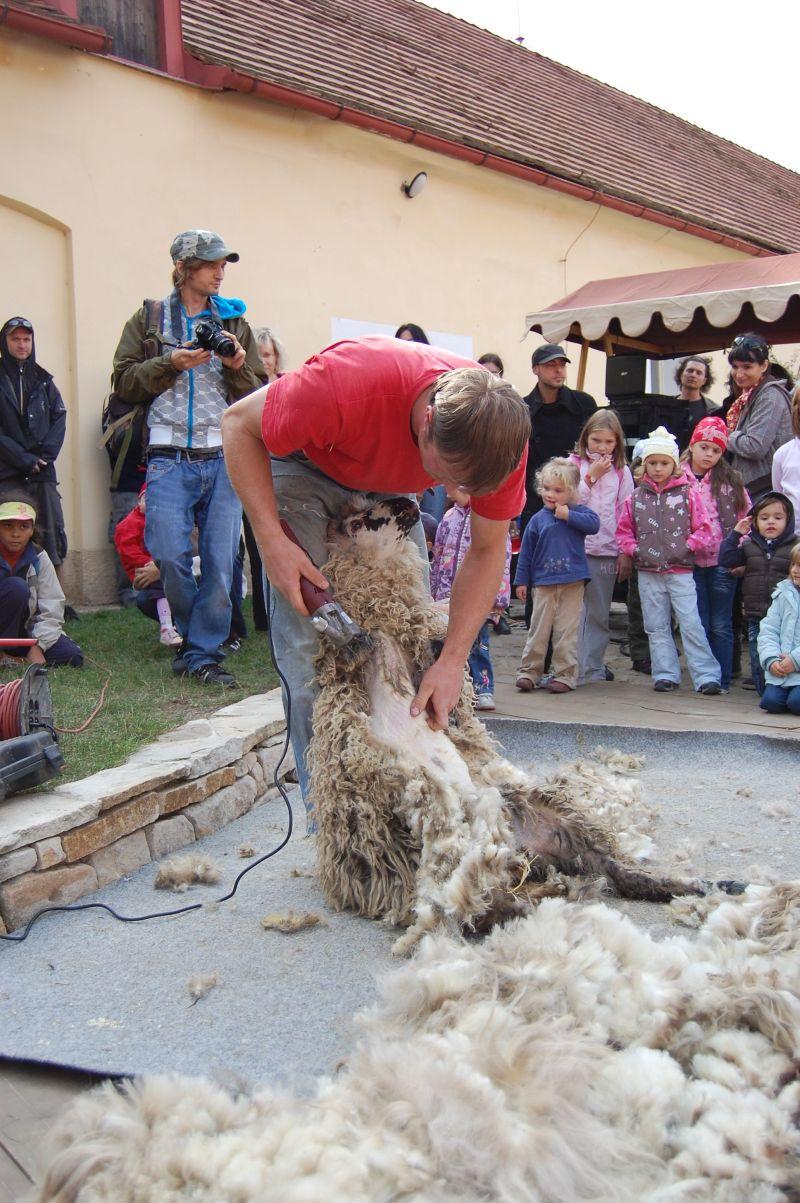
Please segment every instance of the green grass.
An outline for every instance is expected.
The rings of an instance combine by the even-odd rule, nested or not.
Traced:
[[[185,722],[274,687],[278,681],[270,659],[267,635],[253,629],[249,598],[245,604],[249,636],[239,652],[226,658],[225,665],[239,681],[238,690],[205,686],[189,678],[178,678],[171,672],[172,652],[158,643],[158,626],[134,609],[109,609],[81,615],[79,622],[66,623],[65,632],[82,647],[86,659],[83,669],[60,668],[48,674],[57,728],[78,728],[96,705],[105,681],[109,679],[103,708],[83,733],[58,735],[67,768],[60,781],[75,780],[120,763],[141,746]],[[21,669],[0,668],[0,684],[21,676]]]

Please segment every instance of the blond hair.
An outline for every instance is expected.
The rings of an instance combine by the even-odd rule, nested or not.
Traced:
[[[588,437],[594,432],[600,429],[605,429],[610,431],[615,435],[616,445],[612,458],[614,467],[620,471],[626,466],[625,437],[623,429],[619,419],[614,411],[608,408],[604,408],[596,411],[589,417],[580,433],[575,453],[585,459],[588,454]]]
[[[208,261],[195,257],[190,257],[176,262],[172,274],[172,280],[174,288],[179,291],[185,284],[190,274],[207,265]]]
[[[798,541],[791,550],[789,564],[790,568],[797,566],[800,562],[800,541]]]
[[[555,481],[567,488],[572,496],[577,496],[580,480],[580,470],[577,464],[565,457],[555,457],[545,463],[536,475],[535,482],[537,492],[541,493],[542,486],[547,483]]]
[[[467,493],[478,496],[492,492],[517,468],[530,437],[530,418],[528,408],[510,384],[482,369],[465,368],[451,371],[439,378],[432,402],[432,417],[427,436]]]

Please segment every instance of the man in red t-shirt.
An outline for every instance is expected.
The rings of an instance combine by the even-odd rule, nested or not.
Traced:
[[[511,386],[466,359],[433,346],[374,336],[333,343],[299,368],[230,407],[223,418],[223,440],[229,476],[242,501],[260,546],[266,573],[275,592],[272,628],[279,666],[289,682],[292,739],[301,785],[305,786],[304,751],[310,737],[311,663],[317,641],[300,594],[300,576],[323,588],[328,584],[314,563],[325,563],[327,524],[354,491],[379,496],[416,493],[437,482],[462,486],[472,496],[472,541],[452,592],[447,640],[438,659],[423,677],[410,713],[428,711],[430,724],[443,729],[461,691],[465,663],[474,639],[491,608],[503,573],[508,524],[524,505],[525,464],[530,427],[527,408]],[[308,555],[286,538],[279,525],[281,516],[288,521]],[[420,525],[420,554],[425,555]]]

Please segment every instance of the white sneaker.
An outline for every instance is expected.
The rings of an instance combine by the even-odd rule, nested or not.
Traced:
[[[171,648],[176,648],[182,645],[182,638],[177,629],[173,626],[162,626],[160,632],[160,643],[165,646]]]
[[[496,709],[494,699],[492,694],[485,693],[477,695],[475,703],[475,709],[482,711],[492,711]]]

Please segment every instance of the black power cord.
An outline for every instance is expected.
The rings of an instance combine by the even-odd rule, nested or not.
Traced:
[[[26,939],[34,925],[45,915],[53,913],[85,911],[95,909],[103,910],[122,923],[138,923],[160,918],[185,914],[228,901],[236,894],[240,882],[251,871],[284,849],[290,840],[293,829],[293,818],[291,804],[285,789],[277,777],[280,767],[287,754],[290,740],[291,698],[288,684],[277,662],[272,635],[273,608],[271,604],[272,593],[268,580],[264,576],[270,616],[270,624],[268,632],[270,652],[273,666],[283,686],[286,712],[286,736],[282,751],[273,773],[273,783],[277,788],[286,806],[288,818],[287,832],[281,842],[269,852],[253,861],[238,874],[230,891],[221,897],[210,902],[200,902],[174,909],[136,916],[123,916],[106,904],[96,902],[45,907],[37,913],[19,933],[0,935],[0,940],[10,942],[21,942]]]

